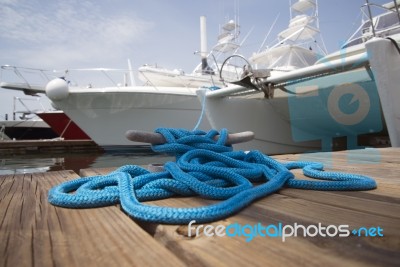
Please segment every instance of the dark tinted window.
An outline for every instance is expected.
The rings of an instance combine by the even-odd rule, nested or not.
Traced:
[[[398,15],[395,13],[388,13],[387,15],[380,17],[375,28],[375,29],[380,30],[384,29],[397,24],[399,23]]]

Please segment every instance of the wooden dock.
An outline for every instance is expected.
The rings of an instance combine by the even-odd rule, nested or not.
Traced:
[[[0,140],[0,155],[19,154],[39,153],[46,152],[70,152],[93,151],[103,151],[94,141],[90,140],[73,140],[51,139],[44,139],[42,140]]]
[[[347,237],[300,236],[287,238],[284,243],[280,237],[268,237],[257,236],[248,243],[244,236],[227,237],[207,236],[203,233],[195,238],[186,225],[167,225],[143,223],[132,219],[124,214],[118,205],[103,208],[87,209],[69,209],[51,206],[47,200],[48,189],[62,182],[79,177],[107,173],[114,168],[81,170],[80,174],[69,171],[0,176],[0,266],[221,266],[400,266],[400,149],[392,148],[363,150],[316,154],[308,158],[317,160],[328,159],[330,170],[358,173],[370,176],[378,182],[378,188],[371,191],[321,192],[286,188],[254,203],[237,214],[224,220],[212,223],[211,226],[237,224],[288,225],[301,224],[306,226],[313,225],[349,225],[350,230],[362,227],[373,229],[381,228],[383,236],[378,236],[378,232],[370,231],[367,238],[364,233],[360,236],[351,234]],[[210,201],[194,197],[189,198],[174,198],[151,202],[157,205],[186,207],[210,204]],[[304,155],[282,155],[274,157],[282,161],[303,159]],[[302,177],[301,173],[296,172],[296,177]]]

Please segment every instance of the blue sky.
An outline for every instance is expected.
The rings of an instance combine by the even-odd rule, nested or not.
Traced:
[[[199,1],[169,0],[53,0],[0,0],[0,64],[26,67],[58,69],[103,67],[108,68],[127,68],[127,59],[131,59],[134,70],[144,64],[157,64],[170,69],[178,68],[190,73],[200,60],[193,52],[200,49],[199,17],[203,15],[207,17],[207,26],[208,48],[215,43],[220,25],[234,17],[234,4],[238,6],[238,15],[242,38],[253,29],[243,45],[239,53],[247,57],[258,50],[271,26],[278,15],[278,19],[266,43],[271,43],[280,31],[287,27],[289,19],[289,1],[275,0],[208,0]],[[360,7],[366,2],[362,0],[319,0],[319,11],[320,29],[328,52],[333,52],[356,30],[360,23]],[[11,113],[13,96],[24,96],[18,92],[0,89],[0,121],[6,113]],[[383,3],[391,1],[370,0],[375,3]]]

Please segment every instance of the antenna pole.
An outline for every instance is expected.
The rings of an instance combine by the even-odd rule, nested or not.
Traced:
[[[372,15],[370,7],[369,0],[366,0],[367,7],[370,21],[371,23],[372,31],[374,38],[376,35],[375,30],[373,22]]]

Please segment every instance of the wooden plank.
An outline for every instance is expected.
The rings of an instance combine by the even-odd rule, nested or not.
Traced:
[[[336,165],[343,164],[343,163],[352,165],[353,164],[360,164],[365,166],[365,164],[378,165],[384,163],[400,163],[400,159],[397,157],[400,153],[400,148],[395,148],[390,147],[390,148],[369,149],[349,150],[345,151],[325,152],[308,153],[300,154],[291,154],[277,155],[271,156],[278,160],[294,161],[299,160],[305,160],[309,159],[312,161],[318,161],[325,160]]]
[[[91,176],[100,175],[104,175],[109,173],[117,169],[119,167],[105,167],[101,168],[93,168],[81,169],[79,173],[80,176],[82,177]]]
[[[65,140],[50,139],[46,140],[1,140],[0,142],[0,146],[3,148],[15,148],[38,147],[51,147],[55,146],[70,147],[79,146],[94,147],[98,147],[94,141],[90,140]]]
[[[1,140],[0,143],[0,155],[27,154],[33,153],[48,152],[61,152],[65,151],[76,152],[86,152],[90,151],[95,152],[103,152],[103,149],[91,140],[60,140],[54,139],[49,140],[44,140]]]
[[[381,201],[383,202],[400,204],[400,189],[399,178],[393,176],[391,171],[387,172],[383,175],[377,177],[373,175],[369,175],[368,172],[363,169],[356,170],[350,170],[349,173],[356,173],[370,176],[372,178],[377,181],[377,188],[373,190],[361,191],[332,191],[326,194],[326,197],[320,199],[324,201],[330,194],[334,194],[340,197],[345,196],[350,196],[356,198],[363,199],[367,198],[371,200]],[[298,194],[304,194],[304,197],[307,198],[314,194],[318,194],[318,191],[312,191],[313,193],[307,190],[300,190]],[[293,170],[294,173],[297,179],[310,179],[303,175],[301,170]],[[339,169],[339,167],[334,169],[327,169],[327,171],[342,171],[346,168]],[[345,202],[344,205],[348,205]]]
[[[290,198],[285,198],[276,194],[252,205],[236,215],[221,221],[209,224],[214,226],[238,223],[242,225],[255,225],[259,223],[265,226],[272,224],[276,225],[280,223],[292,225],[297,223],[305,225],[317,225],[320,221],[325,226],[333,224],[337,225],[349,223],[361,225],[363,219],[371,220],[366,225],[380,221],[385,231],[390,230],[385,237],[373,238],[351,236],[346,238],[300,237],[290,238],[283,242],[278,238],[263,237],[257,236],[251,242],[246,242],[245,237],[215,237],[208,237],[203,234],[198,237],[188,237],[187,225],[181,226],[161,225],[153,226],[151,231],[156,239],[165,244],[169,249],[178,253],[189,263],[199,262],[205,266],[241,266],[245,265],[256,266],[397,266],[400,262],[398,252],[400,248],[399,235],[391,235],[399,230],[399,219],[390,223],[385,222],[386,218],[378,216],[376,221],[372,222],[369,214],[360,217],[360,213],[345,212],[345,217],[340,216],[341,209],[333,207],[323,213],[327,206],[311,203],[307,201],[298,202]],[[159,205],[178,206],[197,206],[201,203],[206,204],[204,200],[186,199],[182,200],[178,198],[158,202]],[[349,213],[352,220],[347,221]],[[389,225],[391,229],[385,228]]]
[[[342,192],[310,191],[307,190],[291,189],[280,190],[280,195],[289,196],[294,198],[298,198],[314,202],[339,207],[346,208],[351,210],[358,211],[368,212],[372,214],[381,215],[400,219],[400,202],[396,203],[385,201],[380,200],[372,199],[368,197],[357,194],[359,192],[344,192],[348,194],[342,194]],[[349,202],[351,204],[349,207]]]
[[[172,251],[179,255],[186,263],[207,266],[219,265],[224,266],[240,266],[244,265],[265,266],[359,266],[398,266],[400,262],[398,251],[400,251],[400,220],[399,211],[400,205],[392,200],[398,200],[400,189],[393,188],[391,197],[385,197],[393,184],[397,184],[399,178],[387,178],[388,172],[384,172],[381,177],[380,191],[378,197],[368,192],[329,192],[288,189],[282,189],[277,193],[256,202],[236,215],[225,220],[212,223],[211,225],[228,225],[234,223],[254,225],[259,223],[266,225],[282,223],[292,225],[296,223],[307,225],[317,225],[321,222],[322,226],[348,224],[350,230],[360,227],[383,227],[384,237],[360,237],[352,235],[346,238],[334,237],[298,237],[282,242],[279,238],[257,237],[250,242],[246,242],[245,237],[208,237],[203,234],[196,238],[188,237],[188,230],[187,225],[180,226],[151,224],[145,223],[140,225]],[[155,205],[179,207],[190,207],[210,204],[214,202],[194,197],[192,198],[174,198],[150,202]],[[98,169],[94,170],[82,170],[81,175],[96,175],[108,173],[110,169]]]
[[[400,181],[398,177],[397,171],[400,160],[398,156],[400,153],[400,148],[383,148],[379,149],[366,149],[350,151],[327,152],[303,155],[299,154],[283,155],[274,156],[274,158],[280,161],[310,160],[319,161],[324,159],[328,159],[328,165],[325,169],[329,171],[336,171],[361,174],[369,176],[377,181],[378,186],[377,190],[354,192],[340,192],[337,194],[344,195],[359,196],[364,199],[366,193],[371,198],[378,200],[388,201],[396,203],[400,203],[399,195],[400,189]],[[300,178],[305,178],[300,172],[296,172],[296,176]]]
[[[35,174],[0,176],[0,216],[1,220],[0,229],[0,266],[143,266],[158,265],[181,266],[185,265],[176,256],[160,244],[115,206],[93,209],[69,209],[52,206],[47,202],[47,192],[53,186],[69,179],[78,178],[73,171],[62,171]]]

